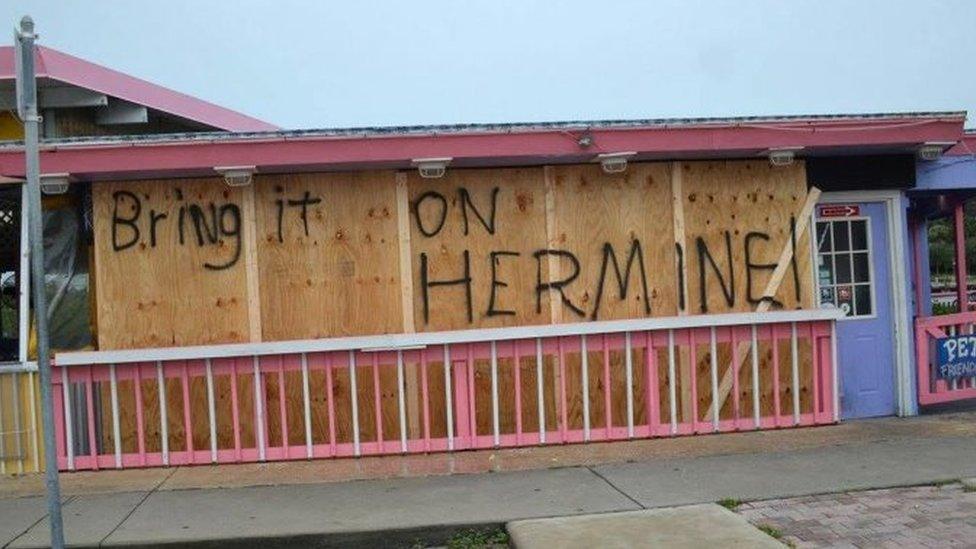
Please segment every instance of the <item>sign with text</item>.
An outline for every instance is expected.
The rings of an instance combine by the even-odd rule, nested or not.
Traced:
[[[828,205],[820,206],[818,210],[819,216],[817,217],[824,218],[851,217],[860,216],[860,207],[856,204],[837,204],[835,205]]]
[[[939,379],[949,380],[976,376],[976,335],[960,335],[937,339],[937,363],[936,374]]]

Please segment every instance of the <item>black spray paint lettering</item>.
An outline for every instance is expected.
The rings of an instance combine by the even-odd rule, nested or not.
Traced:
[[[782,303],[778,301],[771,296],[762,295],[758,299],[754,297],[753,290],[753,271],[757,270],[774,271],[777,265],[774,263],[752,263],[752,240],[757,239],[767,242],[770,238],[768,234],[760,232],[748,232],[744,238],[744,251],[746,274],[746,288],[747,302],[752,305],[756,305],[764,301],[770,302],[772,306],[779,308],[782,307]]]
[[[469,235],[469,224],[468,211],[469,207],[490,235],[495,235],[495,219],[497,207],[497,197],[500,190],[499,187],[494,187],[491,193],[490,204],[490,211],[487,221],[482,215],[472,202],[470,194],[465,187],[458,188],[459,197],[462,205],[462,213],[464,225],[464,235]]]
[[[418,229],[422,235],[429,238],[437,235],[443,228],[446,222],[448,211],[448,200],[444,195],[434,190],[430,190],[423,193],[416,198],[411,209]],[[459,187],[456,191],[462,214],[462,231],[465,236],[470,234],[470,220],[469,211],[480,223],[489,235],[494,235],[496,230],[497,197],[500,191],[500,187],[494,187],[491,192],[488,206],[480,209],[476,206],[470,192],[465,187]],[[422,212],[425,203],[430,203],[431,207],[435,208],[433,218],[426,224]]]
[[[726,250],[726,262],[728,266],[728,284],[726,281],[702,237],[698,237],[696,241],[699,258],[699,287],[700,309],[702,313],[708,313],[705,263],[707,259],[719,283],[728,308],[735,305],[735,286],[734,269],[732,257],[731,235],[729,231],[724,231]]]
[[[228,237],[232,237],[235,244],[234,252],[231,258],[223,264],[218,264],[204,263],[205,268],[213,270],[221,270],[226,269],[236,264],[240,257],[242,248],[241,225],[241,215],[239,207],[236,204],[228,203],[221,206],[219,212],[219,221],[218,226],[220,234]],[[228,218],[231,222],[230,226],[227,224]]]
[[[413,211],[419,231],[426,237],[432,237],[439,233],[445,224],[448,206],[446,198],[441,194],[435,191],[427,191],[419,196],[415,201]],[[440,205],[437,224],[433,229],[426,228],[421,217],[421,207],[424,202],[430,200],[435,200]]]
[[[608,267],[612,266],[617,282],[619,300],[623,301],[627,295],[632,266],[636,263],[639,271],[645,315],[649,315],[651,311],[646,272],[643,253],[639,239],[633,239],[623,275],[612,244],[606,242],[603,247],[603,257],[595,303],[591,317],[592,321],[597,319],[603,294]]]
[[[554,291],[558,293],[563,304],[568,307],[580,317],[586,317],[585,312],[577,306],[565,295],[564,288],[576,280],[580,273],[580,263],[577,257],[569,251],[556,249],[544,249],[536,251],[533,255],[536,259],[537,265],[536,306],[537,313],[542,313],[541,302],[543,293]],[[568,259],[573,268],[572,274],[560,280],[543,282],[542,273],[543,258],[553,256],[564,259]]]
[[[124,250],[133,246],[140,240],[140,230],[137,224],[142,209],[141,202],[135,194],[127,191],[115,191],[113,195],[114,204],[112,224],[112,238],[113,250],[117,252]],[[133,209],[132,216],[127,218],[120,216],[120,205],[124,202],[122,198],[127,198],[133,205]],[[132,231],[131,238],[124,243],[120,243],[119,238],[119,230],[121,226],[127,227]]]
[[[489,317],[496,316],[515,316],[515,310],[501,309],[496,309],[497,293],[498,288],[506,288],[510,285],[503,281],[499,280],[497,269],[501,257],[517,257],[521,255],[517,252],[511,251],[494,251],[489,254],[489,259],[491,266],[491,289],[488,307],[485,315]]]
[[[222,263],[204,263],[204,267],[210,270],[221,270],[231,267],[239,261],[242,250],[242,220],[239,206],[232,203],[226,203],[219,206],[212,202],[205,204],[182,204],[178,210],[177,223],[178,245],[185,245],[188,220],[198,247],[213,245],[222,245],[229,238],[233,243],[233,252],[228,260]],[[143,233],[140,223],[143,208],[141,199],[134,193],[127,191],[117,191],[113,193],[114,206],[112,220],[112,246],[114,251],[119,252],[132,247],[141,241]],[[148,217],[149,247],[154,248],[158,246],[158,227],[169,218],[169,214],[150,209]],[[183,193],[177,188],[174,192],[178,202],[183,202]],[[131,215],[124,215],[125,204],[130,204]],[[129,232],[127,240],[120,233],[125,230]]]
[[[684,267],[684,251],[682,245],[676,242],[675,244],[676,260],[676,281],[678,292],[678,311],[684,311],[686,306],[685,301]]]
[[[796,240],[796,222],[795,217],[791,214],[790,221],[791,255],[791,263],[794,281],[795,299],[797,303],[800,303],[801,295],[801,283],[797,267]]]
[[[420,253],[421,264],[420,269],[421,286],[423,305],[423,312],[425,324],[429,322],[430,310],[429,298],[431,289],[438,287],[460,285],[464,285],[466,302],[467,319],[469,323],[473,322],[472,287],[472,282],[469,250],[463,251],[463,272],[462,276],[456,279],[446,280],[438,280],[434,281],[429,279],[429,270],[428,257],[426,253]]]
[[[319,197],[312,197],[309,191],[306,190],[300,199],[286,199],[280,198],[275,200],[277,211],[277,236],[279,243],[284,242],[283,226],[286,207],[293,208],[300,208],[300,218],[302,222],[304,233],[307,238],[310,235],[308,221],[308,207],[321,203],[322,199]],[[276,187],[275,191],[281,194],[284,190],[280,187]]]

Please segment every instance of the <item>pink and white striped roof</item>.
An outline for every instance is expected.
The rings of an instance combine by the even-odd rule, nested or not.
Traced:
[[[37,77],[87,89],[204,125],[219,130],[239,132],[270,131],[280,129],[274,125],[243,114],[152,83],[70,55],[50,48],[38,47],[35,56],[35,65]],[[0,51],[0,82],[15,79],[14,52],[13,46],[1,46]]]

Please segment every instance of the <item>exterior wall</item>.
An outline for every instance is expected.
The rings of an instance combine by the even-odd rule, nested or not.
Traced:
[[[963,155],[944,156],[937,161],[927,162],[920,161],[917,165],[917,185],[911,191],[940,191],[969,190],[976,189],[976,158],[973,154]]]
[[[450,170],[443,179],[422,179],[414,173],[388,171],[256,176],[253,186],[229,189],[219,178],[93,183],[99,349],[104,350],[479,328],[755,310],[776,264],[794,237],[798,249],[809,249],[807,234],[790,235],[800,224],[807,192],[802,163],[777,169],[764,160],[723,162],[633,163],[624,174],[606,175],[596,164],[535,168]],[[812,294],[809,255],[803,252],[787,265],[764,307],[810,308]]]
[[[218,178],[93,183],[97,303],[100,350],[328,338],[357,335],[579,323],[597,320],[812,308],[809,225],[814,197],[808,194],[802,161],[783,168],[761,161],[631,163],[624,174],[605,174],[598,165],[569,165],[550,168],[452,169],[441,179],[422,179],[413,172],[378,171],[323,174],[257,175],[249,188],[229,188]],[[755,401],[764,415],[794,397],[803,411],[811,408],[813,363],[809,339],[797,343],[797,387],[776,381],[793,379],[785,359],[792,354],[788,339],[759,346],[757,384],[744,380],[737,396],[743,404]],[[691,380],[708,379],[713,363],[729,364],[734,350],[724,344],[713,359],[705,347],[677,356],[682,419],[702,415],[712,402],[709,385]],[[366,367],[356,378],[372,380],[376,387],[362,384],[356,397],[338,388],[333,396],[337,409],[347,411],[357,402],[365,418],[376,389],[382,410],[395,409],[398,384],[394,369]],[[292,373],[265,388],[263,410],[284,406],[290,415],[301,414],[301,387]],[[583,412],[581,358],[568,359],[563,383],[570,398],[566,421],[579,425]],[[181,432],[204,438],[207,424],[182,425],[178,411],[181,388],[176,378],[169,389],[172,444],[179,447]],[[479,362],[472,375],[472,399],[481,408],[490,404],[489,364]],[[610,352],[602,361],[592,356],[586,375],[594,381],[624,366],[622,354]],[[594,410],[595,421],[624,416],[626,399],[617,398]],[[137,404],[130,388],[124,387],[119,398],[124,422],[132,421]],[[111,396],[102,385],[102,432],[110,432]],[[205,422],[206,399],[192,398],[188,415]],[[396,432],[396,415],[383,413],[376,430]],[[419,385],[416,363],[405,365],[407,388]],[[202,377],[182,389],[193,396],[205,394]],[[514,371],[504,367],[496,383],[512,387]],[[509,433],[514,413],[502,410],[500,429]],[[231,385],[216,386],[217,402],[228,402]],[[224,445],[234,435],[222,424],[215,435]],[[732,399],[720,400],[723,417],[731,417]],[[557,418],[556,400],[547,400],[546,417]],[[614,379],[612,393],[624,394],[624,377]],[[443,430],[441,410],[433,410],[434,428]],[[242,376],[238,389],[248,395],[251,379]],[[151,391],[139,396],[145,405],[159,399]],[[630,403],[640,409],[647,398],[643,392]],[[488,421],[491,415],[479,407],[478,422]],[[280,426],[270,425],[269,438],[280,436]],[[337,372],[339,388],[351,382]],[[726,392],[732,377],[722,375]]]

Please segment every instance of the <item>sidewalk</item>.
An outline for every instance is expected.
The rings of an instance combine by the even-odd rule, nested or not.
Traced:
[[[408,545],[417,540],[436,542],[467,526],[498,526],[517,519],[599,513],[710,502],[726,498],[757,500],[870,488],[912,485],[976,476],[976,413],[960,413],[919,418],[864,421],[829,427],[610,444],[481,453],[457,454],[451,463],[490,463],[500,472],[318,483],[317,468],[351,467],[352,459],[341,465],[306,462],[257,466],[203,467],[62,475],[66,496],[65,516],[67,537],[72,546],[149,546],[163,544],[196,544],[207,547],[284,546],[300,542],[322,547],[357,544]],[[30,493],[37,478],[3,481],[0,492],[12,496],[0,500],[0,542],[9,547],[42,547],[48,545],[43,498]],[[413,470],[401,464],[401,473],[433,469],[445,456],[412,458]],[[562,466],[554,469],[530,469],[548,463]]]

